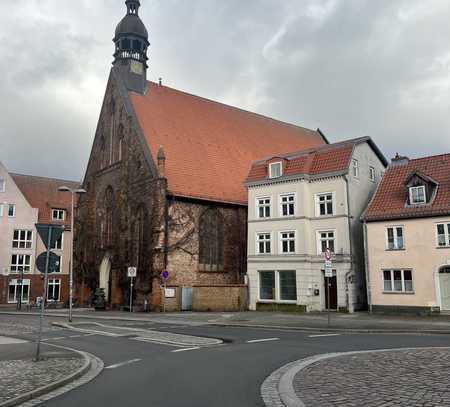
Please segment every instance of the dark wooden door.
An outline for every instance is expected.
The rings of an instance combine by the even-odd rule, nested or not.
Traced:
[[[330,309],[333,310],[337,310],[337,281],[336,276],[332,276],[334,277],[325,278],[325,300],[326,310],[329,308],[328,303],[327,282],[329,285],[329,289]]]

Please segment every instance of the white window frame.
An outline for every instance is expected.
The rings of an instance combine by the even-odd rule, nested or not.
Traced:
[[[14,229],[13,231],[12,248],[22,250],[20,249],[28,250],[32,249],[33,241],[33,231],[28,229]],[[14,237],[15,232],[18,232],[19,237],[16,240]],[[25,239],[21,238],[22,233],[25,233]],[[32,238],[28,239],[28,234],[31,233],[31,237]],[[25,247],[21,247],[21,243],[23,243]],[[16,242],[16,247],[15,245]]]
[[[297,304],[298,296],[298,281],[297,270],[293,269],[284,269],[282,270],[258,270],[258,302],[263,303],[278,303],[293,304]],[[296,300],[281,300],[281,284],[280,273],[284,272],[286,271],[293,272],[295,273],[296,295]],[[274,291],[274,299],[261,299],[261,279],[260,274],[265,272],[270,272],[274,273],[274,284],[275,282]]]
[[[256,206],[256,218],[259,219],[268,219],[272,217],[273,216],[272,207],[272,197],[270,196],[260,196],[262,197],[257,197],[255,202]],[[266,216],[266,212],[264,208],[264,216],[260,217],[260,213],[259,211],[260,207],[269,208],[269,216]],[[259,201],[261,200],[269,200],[268,204],[265,203],[260,205]]]
[[[7,214],[9,218],[14,218],[16,214],[16,205],[14,204],[8,204],[7,209]],[[10,211],[11,207],[13,209],[13,213],[14,214],[10,215]]]
[[[295,191],[290,193],[283,193],[279,195],[279,208],[280,214],[279,212],[280,217],[286,218],[288,217],[292,217],[296,215],[297,207],[297,199]],[[289,214],[285,215],[283,213],[283,205],[287,205],[289,209],[289,207],[292,203],[293,207],[293,214]],[[294,200],[292,202],[286,201],[288,202],[283,202],[283,198],[288,198],[288,200],[291,196]]]
[[[57,208],[52,208],[52,220],[57,221],[64,221],[66,217],[66,211],[65,209]],[[59,215],[55,216],[55,212],[58,214],[62,213],[62,218],[59,217]]]
[[[425,204],[427,201],[426,189],[424,185],[420,185],[420,186],[409,187],[409,191],[410,203],[412,205],[416,205]],[[420,189],[424,190],[423,191],[424,200],[422,201],[415,202],[413,199],[413,196],[414,192],[412,192]]]
[[[255,242],[256,241],[255,253],[259,255],[264,255],[273,254],[273,237],[271,232],[256,232]],[[265,251],[263,252],[260,251],[260,242],[265,242],[263,243],[269,242],[270,246],[270,251],[268,252]],[[262,235],[269,235],[269,240],[265,239],[266,240],[259,240],[259,236],[261,236]],[[266,245],[263,246],[266,248]]]
[[[450,247],[450,233],[449,228],[450,222],[438,222],[435,229],[436,235],[436,246],[439,248],[446,248]],[[438,229],[439,225],[445,226],[444,227],[445,245],[440,245],[439,242],[439,236]]]
[[[278,246],[280,255],[289,255],[296,254],[298,249],[296,248],[298,247],[297,240],[297,231],[295,230],[282,230],[284,231],[279,231],[278,238],[279,244]],[[292,253],[291,251],[285,252],[283,250],[283,242],[286,241],[291,241],[293,240],[294,242],[294,250]],[[283,239],[281,235],[285,233],[294,233],[294,237],[293,238]],[[289,248],[289,243],[288,246]]]
[[[391,269],[382,269],[382,292],[391,294],[392,293],[397,294],[410,293],[414,293],[414,276],[413,269],[409,268],[402,268],[404,269],[396,268]],[[394,282],[394,271],[401,271],[401,290],[395,290],[394,287],[395,283]],[[406,291],[405,286],[404,272],[408,270],[411,274],[411,286],[412,284],[411,290]],[[391,290],[386,290],[384,282],[385,282],[384,275],[385,272],[390,272]]]
[[[359,163],[357,159],[353,158],[352,161],[352,173],[353,177],[358,178],[359,178]]]
[[[62,287],[61,283],[61,279],[55,278],[53,278],[48,280],[47,291],[47,301],[53,299],[54,288],[55,286],[59,286],[58,294],[58,298],[55,300],[58,302],[60,302],[61,294],[61,287]],[[53,288],[52,292],[52,296],[50,298],[50,286],[54,287]]]
[[[325,230],[317,230],[316,233],[317,254],[317,255],[321,255],[325,254],[322,251],[322,245],[321,245],[323,238],[322,240],[321,234],[324,233],[333,233],[334,236],[332,240],[334,241],[334,251],[332,251],[332,253],[336,253],[337,249],[337,234],[335,229],[329,229]],[[329,241],[328,236],[327,239],[323,239]]]
[[[375,182],[376,178],[376,172],[374,167],[373,166],[369,166],[369,179],[373,182]]]
[[[18,295],[19,287],[21,287],[21,302],[24,304],[28,304],[30,299],[31,289],[31,280],[29,279],[22,279],[22,284],[19,284],[18,279],[13,279],[8,282],[7,288],[8,286],[7,297],[7,302],[10,304],[14,304],[18,302]],[[15,286],[15,290],[14,299],[12,302],[9,297],[9,292],[10,286]],[[23,299],[23,292],[24,286],[28,286],[28,299],[26,300]]]
[[[269,178],[272,179],[281,177],[283,174],[283,166],[281,161],[277,161],[269,164]],[[280,171],[279,175],[273,176],[272,171],[272,167],[275,167],[273,166],[278,166],[280,167]]]
[[[336,203],[335,192],[325,192],[323,193],[319,193],[315,194],[315,207],[316,217],[324,218],[325,217],[335,216],[336,212]],[[331,195],[332,199],[331,204],[332,202],[332,213],[330,214],[326,213],[326,214],[321,215],[320,210],[320,197],[325,196],[329,196],[327,195]],[[327,202],[326,200],[325,203]]]
[[[0,217],[3,217],[4,204],[2,203],[0,203]]]
[[[61,247],[59,248],[56,247],[56,240],[55,243],[54,247],[51,247],[51,250],[63,251],[64,247],[64,233],[65,235],[64,231],[61,235]]]
[[[0,178],[0,193],[4,193],[6,190],[6,179],[1,177]]]
[[[24,268],[23,273],[31,273],[32,271],[32,255],[28,254],[12,252],[10,259],[10,272],[13,274],[19,274],[22,272],[17,268],[22,267]],[[13,260],[13,256],[16,256],[16,262],[14,265]],[[19,259],[22,255],[23,260],[22,264],[21,262],[20,264]],[[29,258],[29,262],[27,263],[25,258]]]
[[[390,225],[386,227],[385,236],[385,246],[388,251],[404,250],[406,246],[405,241],[405,229],[403,225]],[[389,247],[389,235],[388,231],[389,229],[393,229],[394,244],[393,248]],[[402,229],[402,233],[403,245],[402,247],[399,247],[398,242],[398,230],[396,229]]]

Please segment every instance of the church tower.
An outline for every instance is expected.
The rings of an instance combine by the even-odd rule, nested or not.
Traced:
[[[115,44],[115,49],[113,66],[122,78],[128,90],[134,91],[141,94],[145,93],[147,89],[147,49],[150,44],[148,40],[148,33],[146,28],[139,16],[140,0],[126,0],[127,14],[116,27],[115,36],[113,40]]]

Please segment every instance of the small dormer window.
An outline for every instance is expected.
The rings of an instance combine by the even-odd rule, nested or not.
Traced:
[[[4,179],[0,177],[0,192],[5,192],[5,187],[6,183],[5,179]]]
[[[280,162],[274,162],[276,163],[271,163],[269,166],[269,178],[276,178],[281,177],[282,173],[282,163]]]
[[[415,204],[421,204],[426,203],[426,193],[425,186],[421,185],[423,186],[417,186],[411,187],[409,188],[410,200],[410,204],[414,205]]]
[[[52,220],[60,221],[64,221],[65,219],[65,210],[61,209],[53,209],[52,212]]]

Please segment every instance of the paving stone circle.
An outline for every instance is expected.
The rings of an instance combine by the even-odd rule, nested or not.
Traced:
[[[424,348],[379,352],[361,353],[330,358],[312,364],[299,371],[295,376],[293,384],[296,395],[307,407],[314,406],[326,407],[330,406],[349,407],[438,407],[450,406],[450,348]]]

